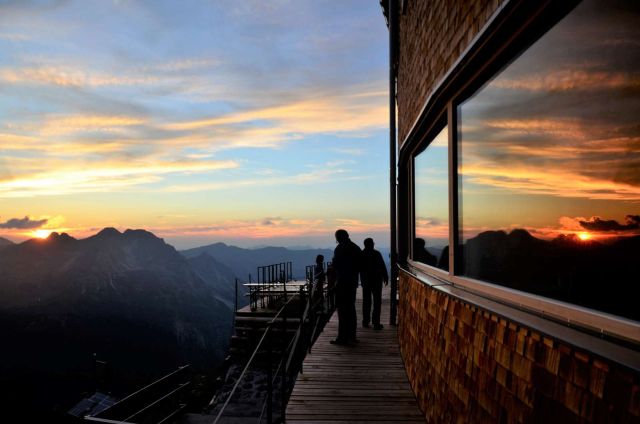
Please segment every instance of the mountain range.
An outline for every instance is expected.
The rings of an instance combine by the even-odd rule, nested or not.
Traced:
[[[291,261],[293,264],[293,277],[297,279],[303,279],[305,276],[305,266],[314,264],[317,255],[321,254],[325,257],[325,261],[330,261],[333,255],[333,251],[329,249],[316,249],[294,250],[281,247],[263,247],[252,249],[246,249],[227,245],[224,243],[217,243],[209,245],[181,251],[184,256],[188,258],[197,257],[204,253],[214,258],[218,261],[226,265],[234,272],[237,277],[243,281],[248,281],[250,273],[255,281],[257,277],[256,272],[258,266],[274,264]]]
[[[36,411],[46,411],[57,407],[63,409],[78,400],[79,394],[93,390],[94,358],[108,363],[112,373],[108,390],[124,394],[186,363],[200,370],[212,369],[220,364],[227,350],[233,317],[229,283],[233,278],[228,269],[209,258],[209,270],[219,267],[205,276],[171,246],[147,231],[130,229],[122,233],[112,228],[107,228],[92,237],[78,240],[66,234],[52,233],[46,240],[35,239],[3,247],[0,256],[0,332],[4,340],[0,356],[0,386],[17,388],[2,400],[3,406],[26,407]]]
[[[640,321],[640,310],[637,306],[636,294],[638,289],[638,273],[640,249],[640,236],[619,237],[606,243],[590,240],[580,240],[574,235],[562,235],[550,240],[536,238],[524,229],[515,229],[508,233],[504,231],[485,231],[470,239],[461,247],[462,261],[462,274],[475,279],[495,283],[515,289],[580,305]]]
[[[14,244],[13,242],[5,238],[1,237],[0,238],[0,249],[5,248],[3,247],[9,246]]]
[[[52,233],[47,239],[34,239],[16,244],[0,237],[0,333],[4,342],[0,354],[0,386],[16,388],[0,402],[3,409],[40,411],[43,419],[49,419],[47,412],[57,408],[61,413],[85,393],[95,390],[95,360],[107,362],[111,376],[103,389],[122,395],[186,363],[198,370],[214,369],[220,364],[228,347],[236,298],[235,279],[246,281],[250,273],[254,275],[258,266],[293,261],[295,277],[304,277],[304,266],[314,263],[316,255],[322,253],[329,261],[333,253],[327,249],[290,250],[278,247],[243,249],[220,243],[180,252],[151,233],[143,230],[128,230],[121,232],[113,228],[106,228],[95,235],[84,239],[76,239],[66,234]],[[239,307],[247,304],[244,287],[239,285],[237,302]]]

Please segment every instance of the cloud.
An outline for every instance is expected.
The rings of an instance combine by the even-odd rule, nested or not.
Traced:
[[[198,184],[170,185],[163,190],[170,192],[192,192],[237,189],[243,187],[274,186],[297,185],[320,184],[338,181],[359,180],[369,178],[365,175],[356,175],[350,174],[348,170],[337,168],[327,168],[323,169],[319,169],[309,172],[290,175],[275,175],[277,176],[266,175],[262,178],[215,182]]]
[[[53,136],[58,136],[77,132],[92,131],[94,132],[99,131],[120,132],[127,127],[145,124],[145,120],[136,117],[112,115],[76,115],[72,116],[51,117],[47,119],[40,131],[41,135],[46,137]]]
[[[177,131],[189,131],[226,129],[245,130],[247,125],[253,126],[258,135],[266,135],[270,141],[288,141],[304,135],[323,134],[359,133],[374,129],[386,128],[388,110],[386,94],[373,91],[363,91],[363,87],[354,87],[350,93],[331,94],[303,99],[267,107],[241,111],[202,119],[168,123],[162,126],[163,129]]]
[[[67,163],[49,164],[51,169],[31,160],[26,161],[21,168],[34,167],[35,169],[21,175],[15,176],[0,177],[0,197],[26,197],[116,191],[158,182],[170,174],[182,174],[203,173],[234,168],[238,166],[237,162],[229,160],[215,160],[199,161],[179,160],[175,161],[165,160],[139,160],[102,162],[93,166]]]
[[[348,218],[338,218],[334,220],[336,225],[335,224],[334,231],[336,228],[345,228],[348,232],[353,233],[380,232],[385,232],[389,231],[389,224],[385,222],[386,223],[367,222],[360,219]]]
[[[172,226],[151,228],[152,232],[164,237],[207,237],[220,239],[227,238],[257,239],[311,236],[319,236],[330,234],[333,227],[328,226],[325,220],[305,220],[281,218],[276,219],[267,218],[262,220],[227,220],[200,226]]]
[[[574,170],[569,166],[545,169],[541,167],[507,163],[502,164],[477,162],[473,164],[465,164],[461,167],[465,180],[474,184],[508,190],[518,193],[542,195],[558,197],[634,201],[640,201],[640,186],[623,182],[616,182],[603,177],[581,175],[580,170]],[[548,171],[553,169],[553,173]]]
[[[617,231],[622,231],[637,230],[640,226],[640,215],[626,215],[625,220],[626,224],[622,224],[615,220],[604,220],[597,216],[592,217],[588,220],[583,220],[579,221],[580,225],[585,229],[592,231],[602,231],[606,232]]]
[[[34,220],[27,216],[23,218],[14,218],[10,219],[3,223],[0,223],[0,228],[7,229],[32,229],[39,228],[48,223],[48,219]]]
[[[51,86],[85,88],[91,87],[118,86],[135,86],[157,84],[162,82],[160,78],[152,75],[113,75],[66,66],[54,65],[39,65],[35,66],[10,68],[0,68],[0,80],[7,84],[40,85],[47,85]]]
[[[14,42],[18,42],[27,41],[31,39],[31,37],[27,35],[18,33],[11,33],[4,32],[0,33],[0,40],[4,40]]]
[[[262,221],[262,225],[269,226],[276,226],[282,223],[282,218],[278,217],[267,217]]]
[[[516,79],[501,79],[492,83],[495,87],[516,90],[539,91],[568,91],[598,89],[619,89],[617,88],[635,89],[640,88],[640,77],[623,72],[603,71],[575,69],[564,69],[540,74],[527,76]]]
[[[429,239],[448,239],[449,227],[448,221],[445,221],[436,217],[416,217],[416,236],[419,237]]]
[[[362,148],[337,148],[332,150],[336,151],[335,152],[346,155],[359,156],[363,156],[366,152],[366,150]]]

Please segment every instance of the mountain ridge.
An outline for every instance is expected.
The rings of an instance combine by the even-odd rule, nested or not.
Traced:
[[[38,411],[67,407],[78,399],[78,395],[92,386],[93,357],[108,362],[115,372],[109,390],[123,394],[143,385],[180,365],[189,363],[197,370],[214,369],[220,364],[226,352],[230,337],[233,314],[230,306],[228,281],[202,278],[176,249],[148,231],[106,229],[93,236],[78,240],[66,234],[52,233],[47,239],[33,239],[4,248],[0,257],[0,331],[10,343],[5,343],[0,371],[0,385],[22,388],[3,401]],[[212,270],[220,264],[208,261]],[[29,369],[28,376],[19,370]],[[217,276],[229,271],[221,269]]]

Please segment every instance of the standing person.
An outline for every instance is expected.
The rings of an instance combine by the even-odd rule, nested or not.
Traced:
[[[343,229],[336,230],[335,237],[338,245],[335,249],[332,264],[335,270],[337,279],[336,286],[336,304],[338,311],[339,326],[337,338],[331,341],[332,344],[345,344],[356,341],[356,336],[357,318],[355,306],[355,301],[359,275],[362,251],[357,245],[350,240],[347,231]]]
[[[371,321],[375,330],[380,330],[384,327],[380,322],[381,298],[382,284],[388,285],[388,272],[382,256],[380,252],[374,249],[374,241],[370,238],[364,239],[364,248],[362,255],[361,281],[363,293],[363,327],[368,328]],[[371,307],[373,297],[373,312],[371,315]]]

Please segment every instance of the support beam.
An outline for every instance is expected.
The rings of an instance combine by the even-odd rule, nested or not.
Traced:
[[[389,167],[390,201],[390,263],[391,267],[390,278],[391,291],[390,296],[390,308],[389,325],[395,325],[397,316],[397,302],[396,300],[398,287],[397,246],[397,195],[396,191],[397,185],[397,178],[396,173],[397,169],[396,158],[397,151],[396,142],[396,78],[397,46],[398,42],[397,33],[397,0],[388,0],[389,47],[389,126],[390,130],[389,135]]]

